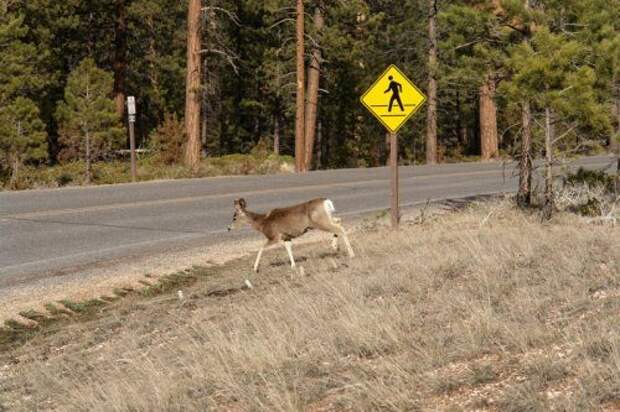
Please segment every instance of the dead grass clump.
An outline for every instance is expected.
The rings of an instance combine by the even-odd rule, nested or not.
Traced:
[[[284,254],[275,250],[264,257],[269,261],[261,275],[250,275],[251,256],[210,270],[192,271],[193,283],[177,284],[153,296],[132,294],[84,322],[73,323],[52,335],[41,336],[0,355],[0,370],[5,363],[8,375],[0,386],[0,404],[15,410],[39,409],[100,411],[221,409],[232,410],[393,410],[470,408],[474,405],[502,410],[531,410],[596,408],[618,399],[620,357],[617,322],[620,265],[619,234],[613,228],[583,224],[576,217],[564,216],[542,227],[536,218],[516,211],[506,202],[481,203],[392,233],[369,230],[352,235],[358,258],[350,261],[329,251],[329,242],[296,249],[306,276],[291,275]],[[251,279],[254,289],[242,288],[246,278]],[[183,289],[183,300],[177,298],[177,289]]]

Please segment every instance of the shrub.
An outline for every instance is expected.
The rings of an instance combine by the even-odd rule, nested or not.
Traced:
[[[614,177],[608,174],[603,170],[587,170],[582,167],[580,167],[577,172],[568,174],[565,179],[565,184],[573,186],[586,185],[593,188],[599,186],[603,187],[607,191],[612,192],[614,189]]]
[[[175,113],[167,113],[164,117],[164,121],[151,135],[151,147],[158,155],[160,160],[165,164],[171,164],[180,163],[183,156],[186,138],[184,123],[182,119],[178,119]]]

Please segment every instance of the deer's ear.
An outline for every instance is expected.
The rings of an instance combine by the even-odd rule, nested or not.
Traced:
[[[246,205],[246,201],[242,198],[235,200],[234,203],[235,208],[240,209],[245,209]]]

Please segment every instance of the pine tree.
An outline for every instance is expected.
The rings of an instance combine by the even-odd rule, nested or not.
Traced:
[[[580,133],[595,134],[604,134],[609,127],[609,119],[595,91],[596,76],[593,69],[587,65],[588,50],[576,40],[571,40],[564,34],[552,33],[548,27],[542,27],[532,37],[531,43],[524,43],[512,49],[511,66],[513,73],[513,85],[524,94],[531,96],[532,103],[543,113],[545,158],[545,197],[543,214],[546,219],[550,218],[554,209],[553,167],[555,163],[555,152],[559,144],[570,136]]]
[[[92,177],[91,165],[93,161],[101,159],[110,154],[112,150],[118,149],[123,146],[125,134],[120,122],[113,98],[113,75],[97,67],[92,59],[86,58],[70,73],[64,95],[64,101],[59,102],[56,117],[60,127],[59,141],[62,146],[61,158],[65,160],[84,159],[86,164],[86,180],[90,181]]]
[[[19,170],[24,163],[30,161],[44,161],[47,155],[47,135],[44,124],[39,117],[39,111],[33,101],[23,97],[17,97],[10,104],[0,107],[0,155],[1,163],[10,169],[10,177],[9,188],[16,188]]]
[[[185,147],[185,153],[184,164],[194,170],[197,168],[200,161],[201,153],[200,125],[201,105],[201,72],[202,68],[201,53],[202,19],[201,0],[189,0],[188,12],[187,35],[187,55],[186,88],[185,119],[186,125],[187,143]]]
[[[324,25],[324,4],[321,2],[314,7],[313,26],[314,32],[312,33],[311,58],[308,68],[308,72],[307,95],[305,111],[305,127],[304,131],[305,135],[305,158],[304,163],[307,171],[312,168],[317,122],[317,115],[319,100],[319,87],[321,71],[321,63],[322,59],[321,52],[320,38]]]
[[[304,4],[303,0],[296,0],[296,77],[297,81],[296,92],[296,106],[295,129],[295,150],[296,172],[302,172],[306,170],[305,157],[305,70],[305,59],[304,52],[305,48],[304,9]]]
[[[425,146],[426,152],[426,163],[433,164],[437,162],[437,75],[438,65],[437,54],[438,50],[437,37],[437,24],[438,0],[428,0],[428,26],[429,44],[428,71],[429,76],[427,93],[428,95],[428,102],[426,130],[426,142]]]
[[[46,160],[47,148],[45,125],[39,118],[39,109],[29,97],[35,97],[45,84],[45,78],[39,74],[38,65],[40,59],[35,46],[26,42],[29,29],[24,23],[24,17],[6,8],[8,4],[2,4],[0,11],[0,84],[0,160],[0,172],[10,174],[9,187],[16,188],[19,170],[25,162]]]

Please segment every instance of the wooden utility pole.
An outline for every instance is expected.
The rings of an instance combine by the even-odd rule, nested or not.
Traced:
[[[189,0],[187,30],[187,58],[186,91],[185,122],[187,137],[187,143],[185,153],[185,164],[195,171],[200,161],[201,151],[200,121],[201,111],[201,95],[200,91],[201,83],[201,56],[200,52],[201,48],[201,0]]]
[[[304,7],[303,0],[297,0],[296,7],[296,72],[297,76],[296,97],[296,111],[295,134],[295,160],[296,172],[303,172],[306,168],[305,167],[305,88],[304,39]]]
[[[390,133],[390,163],[391,185],[391,199],[390,203],[391,207],[391,223],[392,229],[397,230],[399,226],[399,181],[398,158],[398,139],[396,133]]]
[[[307,90],[308,96],[305,111],[305,151],[304,170],[308,170],[312,168],[312,164],[317,123],[317,114],[319,94],[321,51],[318,44],[316,44],[317,38],[312,46],[312,55],[310,65],[308,69],[308,85]],[[321,32],[324,26],[324,19],[321,4],[315,8],[313,21],[317,35]]]
[[[437,41],[436,28],[437,0],[428,0],[429,8],[428,24],[429,44],[428,67],[428,104],[426,132],[426,164],[435,164],[437,161],[437,82],[436,78],[437,62]]]

